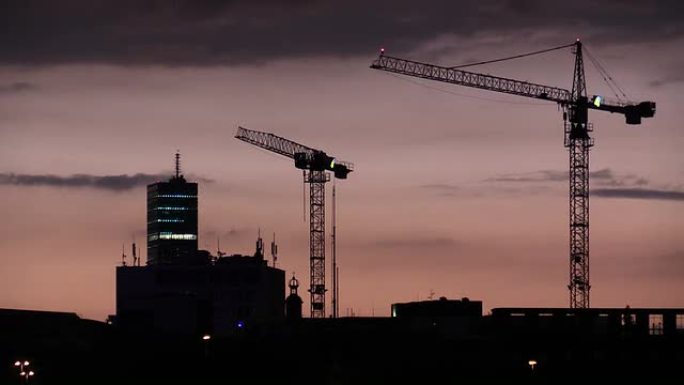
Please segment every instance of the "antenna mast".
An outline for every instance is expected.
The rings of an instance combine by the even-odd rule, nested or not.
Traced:
[[[135,240],[132,244],[132,250],[133,262],[133,266],[140,266],[139,262],[139,258],[137,256],[137,250]]]
[[[220,257],[218,258],[225,256],[225,253],[221,251],[220,242],[220,236],[217,236],[217,257]]]
[[[332,194],[332,228],[331,237],[332,281],[333,294],[332,297],[332,318],[338,318],[339,314],[338,313],[338,269],[336,259],[336,186],[333,181]]]
[[[181,156],[179,150],[177,150],[175,156],[175,177],[178,178],[180,177],[181,173],[181,169],[180,160]]]
[[[275,231],[273,234],[273,239],[271,245],[271,253],[273,260],[273,267],[276,268],[277,261],[278,255],[278,249],[275,238]]]

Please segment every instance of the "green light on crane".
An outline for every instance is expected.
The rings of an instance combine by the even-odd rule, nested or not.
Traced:
[[[597,95],[595,97],[594,95],[593,103],[597,108],[601,106],[602,101],[602,97]]]

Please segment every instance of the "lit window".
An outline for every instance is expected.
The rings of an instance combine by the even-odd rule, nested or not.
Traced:
[[[650,314],[649,317],[649,334],[652,335],[662,335],[663,333],[663,315],[661,314]]]
[[[184,223],[184,220],[180,219],[156,219],[156,222],[161,223]]]
[[[624,326],[632,326],[636,324],[636,314],[630,314],[632,313],[628,314],[622,314],[621,321],[621,325]]]
[[[194,234],[177,234],[165,232],[161,232],[159,236],[159,239],[166,240],[196,240],[198,235]]]
[[[196,195],[178,194],[159,194],[161,195],[157,195],[157,197],[162,198],[197,198],[197,196]]]
[[[189,210],[191,209],[187,207],[173,206],[158,206],[160,207],[155,207],[154,210],[173,211],[182,211]]]
[[[676,314],[676,329],[679,330],[684,330],[684,314]]]

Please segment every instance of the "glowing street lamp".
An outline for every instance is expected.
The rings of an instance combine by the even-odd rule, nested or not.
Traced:
[[[24,379],[27,384],[32,376],[33,377],[35,375],[34,371],[27,371],[29,372],[22,371],[21,373],[20,371],[20,376]]]
[[[528,366],[529,365],[531,370],[534,371],[534,370],[537,365],[537,361],[535,360],[529,360],[528,362]]]
[[[35,375],[34,371],[28,369],[30,362],[27,360],[22,361],[18,360],[19,361],[15,361],[14,366],[18,368],[19,372],[19,376],[23,379],[25,383],[28,383],[31,377]]]
[[[204,353],[205,359],[208,359],[209,355],[209,343],[211,339],[212,338],[210,334],[205,334],[202,336],[202,340],[204,345]]]

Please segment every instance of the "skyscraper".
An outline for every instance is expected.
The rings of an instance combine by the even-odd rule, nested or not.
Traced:
[[[180,164],[180,154],[176,152],[176,174],[167,182],[158,182],[147,186],[147,263],[151,265],[188,263],[196,256],[198,248],[198,184],[187,182],[181,173]]]

